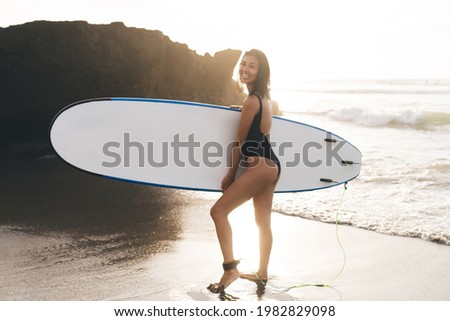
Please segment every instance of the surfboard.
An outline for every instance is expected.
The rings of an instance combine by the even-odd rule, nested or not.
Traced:
[[[239,123],[240,111],[226,107],[214,105],[172,100],[133,98],[104,98],[77,102],[64,108],[54,118],[50,127],[50,141],[55,151],[63,160],[81,170],[104,177],[131,182],[167,187],[204,191],[220,191],[220,185],[229,168],[233,144]],[[331,187],[345,183],[359,176],[362,157],[360,151],[346,140],[326,130],[281,117],[274,117],[270,139],[274,150],[281,163],[281,175],[275,192],[294,192],[311,191]]]

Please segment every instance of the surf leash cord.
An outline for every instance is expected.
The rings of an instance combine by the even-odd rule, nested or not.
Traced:
[[[336,239],[342,253],[343,261],[342,265],[340,269],[334,277],[330,279],[329,283],[306,283],[294,285],[288,288],[283,292],[287,292],[294,288],[315,287],[319,287],[334,288],[330,283],[336,280],[343,272],[347,262],[347,257],[339,235],[339,213],[341,209],[345,193],[347,189],[347,182],[345,182],[343,191],[336,211],[335,220],[335,227]]]

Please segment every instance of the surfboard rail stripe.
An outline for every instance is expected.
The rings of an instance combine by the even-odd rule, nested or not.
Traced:
[[[85,172],[89,174],[102,177],[108,179],[130,183],[148,186],[158,187],[165,188],[186,190],[190,191],[209,192],[224,192],[219,189],[211,189],[197,188],[181,186],[172,185],[168,185],[153,183],[144,182],[140,181],[121,178],[110,176],[101,175],[91,172],[83,170]],[[309,192],[321,190],[339,186],[347,183],[351,181],[357,177],[357,176],[349,179],[341,182],[337,182],[331,179],[324,178],[319,180],[326,183],[333,183],[333,185],[329,185],[321,187],[309,189],[289,190],[276,191],[273,193],[277,194],[292,193]],[[74,166],[69,163],[70,166],[74,167]]]

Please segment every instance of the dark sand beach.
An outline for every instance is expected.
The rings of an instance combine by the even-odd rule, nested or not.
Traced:
[[[221,274],[221,256],[208,210],[219,194],[205,194],[126,183],[97,177],[77,170],[54,158],[35,160],[1,160],[0,206],[0,300],[201,300],[221,300],[218,296],[205,290],[208,284],[217,281]],[[270,268],[272,278],[264,289],[244,280],[235,281],[226,291],[230,298],[248,300],[450,300],[450,275],[447,270],[450,259],[450,247],[418,239],[390,236],[347,226],[339,226],[339,235],[346,254],[346,264],[342,273],[335,279],[345,260],[337,241],[335,225],[317,222],[273,213],[274,245]],[[239,270],[248,272],[256,268],[258,260],[256,232],[249,202],[231,214],[234,229],[236,256],[243,259]],[[327,287],[300,287],[286,291],[290,286],[324,282]]]

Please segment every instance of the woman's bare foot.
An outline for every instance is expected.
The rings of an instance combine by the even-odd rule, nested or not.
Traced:
[[[232,283],[239,278],[240,274],[240,273],[237,268],[234,268],[229,270],[225,270],[223,275],[219,283],[213,283],[208,286],[207,289],[214,293],[219,293],[224,292],[225,288],[229,286]]]
[[[241,275],[240,273],[240,278],[243,279],[251,281],[259,284],[266,285],[268,279],[267,275],[262,274],[258,273],[242,273]]]

